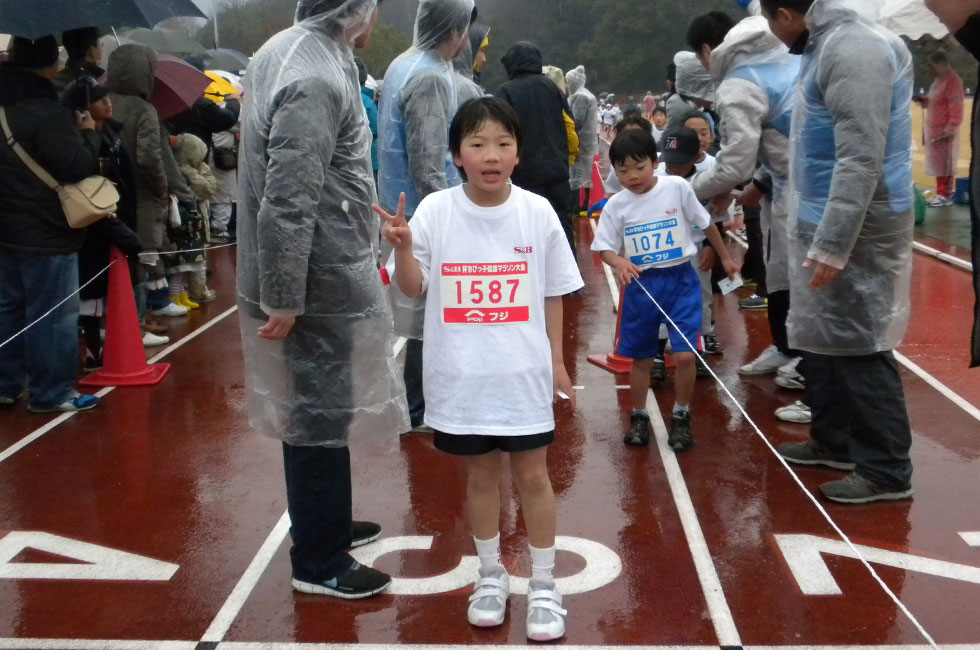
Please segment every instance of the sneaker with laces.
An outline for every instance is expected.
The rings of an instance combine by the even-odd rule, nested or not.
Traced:
[[[652,365],[650,376],[652,381],[665,381],[667,377],[665,358],[659,357],[655,357]]]
[[[170,301],[164,308],[151,312],[155,315],[169,317],[174,317],[183,316],[187,314],[189,310],[183,306],[174,301]]]
[[[291,580],[293,589],[303,593],[334,596],[343,599],[360,599],[369,597],[384,591],[391,583],[391,577],[382,572],[355,562],[351,567],[339,575],[330,579],[317,581],[313,580],[301,580],[295,577]]]
[[[860,476],[857,472],[853,472],[843,479],[829,482],[819,486],[819,490],[824,497],[835,502],[847,504],[861,504],[879,501],[907,499],[913,497],[913,488],[909,485],[895,488],[876,483]]]
[[[710,377],[711,375],[704,360],[703,355],[699,357],[695,357],[696,371],[696,378],[701,378]]]
[[[486,568],[481,567],[479,571],[480,577],[475,583],[474,590],[469,599],[467,614],[468,622],[477,627],[494,627],[502,624],[505,617],[509,592],[509,576],[502,567]]]
[[[649,444],[651,430],[651,426],[649,416],[640,413],[630,412],[630,429],[624,438],[624,442],[629,445],[644,446]]]
[[[526,635],[528,639],[535,641],[549,641],[561,638],[565,633],[565,618],[567,611],[561,607],[562,601],[561,595],[554,589],[554,585],[533,580],[529,582],[528,601],[528,610],[526,626]]]
[[[798,400],[792,404],[775,409],[775,416],[782,421],[799,424],[808,424],[812,421],[811,407]]]
[[[856,466],[847,456],[836,455],[826,450],[817,443],[811,439],[804,442],[789,442],[781,444],[777,449],[778,453],[786,460],[795,464],[812,466],[817,465],[851,472]]]
[[[951,198],[940,195],[936,195],[933,199],[930,199],[927,203],[928,207],[939,208],[952,206],[953,202]]]
[[[775,345],[770,345],[754,360],[749,363],[744,365],[739,368],[739,374],[752,376],[772,374],[776,373],[780,367],[792,361],[792,358],[780,352]]]
[[[754,294],[749,297],[738,301],[738,304],[741,309],[755,310],[760,309],[766,309],[768,306],[767,298]]]
[[[694,442],[691,430],[691,414],[689,410],[682,413],[673,413],[671,420],[671,429],[668,438],[668,445],[676,452],[682,452],[690,450],[694,446]]]
[[[377,540],[380,536],[383,528],[378,524],[373,522],[359,521],[352,521],[352,541],[350,547],[353,548],[361,546]]]
[[[143,335],[142,340],[144,347],[151,347],[164,345],[170,342],[169,336],[156,335],[146,330]]]
[[[81,394],[74,390],[69,397],[64,401],[57,405],[49,407],[30,405],[29,410],[34,413],[74,412],[91,410],[97,407],[99,403],[99,398],[93,395]]]
[[[708,334],[704,336],[704,353],[716,355],[724,353],[724,348],[718,341],[714,334]]]
[[[778,369],[775,381],[776,385],[786,389],[797,390],[806,390],[805,377],[797,371],[797,367],[802,358],[797,356],[791,361]]]

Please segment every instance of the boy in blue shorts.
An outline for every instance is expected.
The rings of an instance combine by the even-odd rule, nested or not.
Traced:
[[[457,166],[462,169],[465,185],[431,194],[421,201],[410,224],[405,223],[403,196],[395,217],[375,208],[386,222],[382,232],[395,250],[395,280],[406,295],[415,298],[426,292],[424,366],[425,423],[433,428],[435,448],[465,458],[467,471],[467,508],[481,569],[467,611],[468,622],[477,627],[501,626],[506,616],[510,580],[500,558],[500,481],[507,461],[519,494],[530,547],[531,570],[526,625],[527,638],[540,642],[564,636],[566,612],[554,581],[556,517],[555,502],[546,462],[546,450],[555,437],[554,401],[561,392],[574,404],[572,385],[564,365],[562,347],[562,296],[582,288],[583,282],[559,220],[547,200],[509,183],[520,152],[520,124],[514,109],[497,98],[479,98],[461,106],[449,129],[450,148]]]
[[[622,306],[621,339],[618,353],[633,359],[630,377],[630,390],[633,409],[625,442],[632,445],[648,445],[651,429],[646,403],[652,365],[658,350],[658,330],[665,317],[647,294],[652,296],[677,327],[667,325],[676,366],[675,399],[668,442],[674,451],[686,451],[693,446],[690,405],[695,379],[695,357],[691,345],[699,345],[702,313],[700,280],[691,263],[699,251],[692,237],[693,229],[701,230],[720,256],[727,275],[731,278],[738,270],[709,214],[701,205],[688,182],[676,176],[655,176],[658,160],[656,143],[648,132],[626,131],[617,136],[610,148],[610,160],[625,190],[612,197],[605,206],[592,247],[615,270],[618,280],[626,286]],[[664,163],[673,163],[675,154],[665,136]]]

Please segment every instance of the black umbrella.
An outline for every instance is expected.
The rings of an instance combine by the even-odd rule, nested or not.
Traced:
[[[12,34],[34,39],[49,34],[59,34],[66,30],[91,26],[142,26],[151,27],[163,20],[179,16],[207,17],[191,0],[0,0],[0,32]]]

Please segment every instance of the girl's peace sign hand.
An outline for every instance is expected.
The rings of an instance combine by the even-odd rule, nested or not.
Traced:
[[[398,250],[406,248],[411,248],[412,240],[411,230],[408,225],[405,216],[405,193],[400,193],[397,212],[393,217],[378,205],[373,205],[372,208],[385,222],[382,231],[382,235]]]

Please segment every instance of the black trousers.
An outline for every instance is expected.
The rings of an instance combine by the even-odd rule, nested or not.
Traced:
[[[766,296],[766,265],[764,255],[764,242],[761,221],[758,215],[760,208],[746,208],[745,213],[745,219],[746,237],[748,246],[743,263],[742,271],[743,277],[754,279],[757,283],[756,295]]]
[[[290,550],[293,577],[300,580],[316,582],[333,578],[353,565],[354,560],[346,551],[352,542],[352,500],[350,454],[347,447],[295,446],[283,442],[283,453],[288,509],[291,522],[290,532],[293,544]]]
[[[910,457],[911,435],[902,385],[897,364],[892,351],[862,356],[831,356],[806,353],[807,390],[812,412],[811,435],[813,440],[828,450],[851,458],[859,475],[873,482],[893,488],[904,488],[911,484],[912,466]]]
[[[768,293],[768,319],[773,342],[781,353],[794,357],[801,356],[800,352],[789,347],[787,329],[787,322],[790,305],[790,290],[785,290]]]
[[[521,185],[523,189],[539,195],[547,199],[558,216],[574,256],[576,252],[573,223],[573,205],[578,203],[571,201],[571,191],[568,179],[554,183],[533,186]]]
[[[417,427],[423,424],[425,405],[422,374],[423,368],[423,340],[408,339],[405,350],[406,355],[403,371],[403,377],[406,387],[406,391],[411,427]]]

